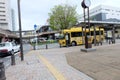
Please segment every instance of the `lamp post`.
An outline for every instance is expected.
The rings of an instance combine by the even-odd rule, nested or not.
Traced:
[[[22,31],[21,24],[21,17],[20,4],[20,0],[16,1],[18,2],[18,16],[19,26],[19,30],[20,36],[19,34],[20,38],[20,45],[21,57],[21,61],[25,60],[24,59],[23,51],[22,38],[22,34],[21,29]]]

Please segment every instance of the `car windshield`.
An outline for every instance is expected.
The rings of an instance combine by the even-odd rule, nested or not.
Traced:
[[[0,43],[0,47],[3,47],[11,45],[8,43]]]

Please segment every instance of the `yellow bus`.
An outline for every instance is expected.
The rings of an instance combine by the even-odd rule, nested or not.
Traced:
[[[82,29],[82,27],[72,27],[74,28],[66,29],[62,30],[60,36],[61,34],[59,41],[60,46],[67,46],[67,44],[71,46],[75,46],[83,44],[85,44],[85,32],[87,35],[91,35],[90,42],[93,43],[94,43],[95,39],[97,43],[98,42],[105,40],[104,39],[104,29],[102,28],[98,29],[100,28],[96,27],[94,32],[94,30],[94,28],[90,28],[90,33],[89,30],[87,27],[85,31],[85,28]],[[94,36],[94,34],[95,32],[96,36]],[[67,34],[67,39],[66,37]]]

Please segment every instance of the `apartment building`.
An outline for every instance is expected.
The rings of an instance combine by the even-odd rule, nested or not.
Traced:
[[[10,0],[0,0],[0,28],[7,30],[12,30],[11,21],[12,23],[11,18],[11,11],[10,4]]]

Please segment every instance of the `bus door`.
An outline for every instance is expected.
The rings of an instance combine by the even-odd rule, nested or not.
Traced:
[[[67,33],[65,34],[66,46],[70,45],[70,33]]]

